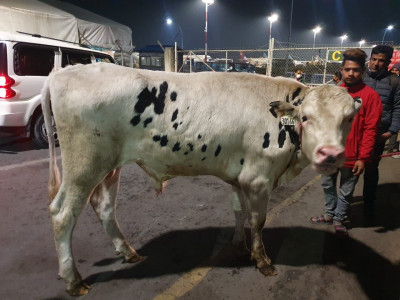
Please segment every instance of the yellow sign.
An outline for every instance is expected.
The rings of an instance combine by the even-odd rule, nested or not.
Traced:
[[[328,61],[332,61],[339,62],[343,61],[343,58],[342,51],[338,50],[331,50],[329,51],[328,52]]]

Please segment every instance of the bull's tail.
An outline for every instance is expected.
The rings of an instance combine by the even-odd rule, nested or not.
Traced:
[[[51,202],[54,199],[60,187],[61,183],[61,178],[59,168],[58,169],[55,147],[55,142],[53,124],[53,120],[51,110],[50,96],[49,83],[50,79],[48,78],[45,82],[41,94],[41,102],[42,110],[48,138],[49,150],[49,172],[48,193]]]

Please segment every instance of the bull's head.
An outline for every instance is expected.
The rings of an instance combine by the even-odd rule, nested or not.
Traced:
[[[305,156],[311,163],[314,169],[323,174],[330,174],[334,172],[343,165],[345,159],[344,148],[348,134],[351,128],[352,122],[356,114],[361,107],[361,100],[358,98],[353,99],[345,89],[335,86],[326,85],[310,89],[307,93],[301,105],[296,106],[280,101],[274,102],[270,104],[283,123],[293,122],[295,129],[299,134],[301,142],[301,154]]]

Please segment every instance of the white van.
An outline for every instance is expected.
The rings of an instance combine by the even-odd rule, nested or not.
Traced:
[[[11,33],[0,32],[0,131],[31,137],[35,144],[40,147],[47,147],[47,137],[40,102],[40,93],[47,75],[51,72],[53,68],[59,68],[78,63],[85,64],[100,62],[104,62],[115,63],[114,59],[108,54],[94,50],[77,46],[71,43],[62,41],[44,38],[38,35],[10,34]]]

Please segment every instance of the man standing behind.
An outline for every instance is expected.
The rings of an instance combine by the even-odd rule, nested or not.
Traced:
[[[362,78],[365,71],[365,61],[367,57],[366,53],[362,49],[356,49],[348,49],[343,54],[343,59],[341,71],[343,83],[339,86],[346,88],[353,98],[358,97],[362,99],[362,106],[360,110],[353,121],[351,129],[346,141],[345,150],[346,160],[343,167],[333,174],[322,176],[322,186],[324,191],[325,203],[325,214],[309,219],[312,224],[333,224],[337,234],[347,235],[347,230],[343,223],[346,218],[350,200],[357,182],[360,174],[364,171],[364,164],[370,160],[374,145],[381,117],[382,107],[378,93],[363,83]],[[339,194],[338,196],[336,187],[339,172],[341,173]]]
[[[372,49],[367,72],[363,79],[364,83],[376,91],[380,96],[383,107],[383,111],[381,120],[381,124],[378,131],[378,137],[375,144],[372,162],[367,164],[365,169],[363,193],[364,207],[367,214],[372,213],[376,197],[376,191],[379,179],[379,173],[378,168],[380,160],[380,156],[383,152],[386,140],[393,135],[397,135],[400,128],[400,84],[396,75],[391,75],[388,69],[393,53],[393,47],[385,45],[378,45]]]

